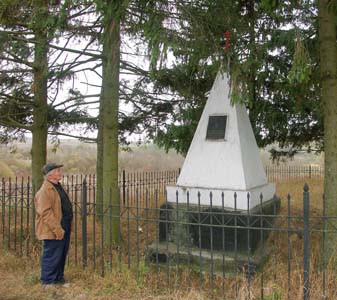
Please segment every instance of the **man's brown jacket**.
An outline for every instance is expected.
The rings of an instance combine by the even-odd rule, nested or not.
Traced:
[[[36,216],[35,231],[36,235],[39,240],[51,239],[52,240],[56,239],[56,236],[60,236],[64,231],[61,225],[62,213],[61,204],[61,200],[59,195],[57,191],[51,182],[45,180],[42,185],[38,192],[36,193],[34,201],[35,202]]]

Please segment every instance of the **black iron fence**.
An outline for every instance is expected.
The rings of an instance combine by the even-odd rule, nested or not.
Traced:
[[[290,180],[296,178],[323,178],[324,174],[324,167],[319,165],[286,165],[280,164],[282,165],[269,165],[265,166],[265,170],[269,181]]]
[[[287,199],[280,200],[275,198],[265,202],[261,194],[259,205],[250,208],[250,198],[247,194],[247,210],[238,210],[237,199],[233,194],[233,205],[229,208],[224,207],[224,199],[214,199],[211,192],[206,206],[204,199],[183,199],[178,195],[174,203],[165,203],[165,184],[175,184],[178,172],[166,172],[149,175],[120,175],[126,182],[120,181],[120,206],[113,206],[113,198],[103,206],[103,212],[98,212],[95,194],[95,176],[72,176],[64,178],[64,185],[73,200],[74,208],[74,218],[71,249],[69,255],[69,263],[95,269],[103,275],[113,270],[131,269],[139,281],[143,281],[155,288],[196,288],[208,292],[211,299],[333,299],[337,293],[337,288],[334,283],[335,273],[330,272],[325,249],[325,234],[335,233],[333,229],[327,230],[327,226],[335,218],[326,216],[324,198],[311,200],[308,185],[304,187],[302,199],[295,199],[288,195]],[[40,255],[41,245],[34,237],[34,211],[31,185],[29,180],[3,180],[1,186],[1,247],[25,256]],[[315,201],[314,210],[309,206]],[[114,230],[117,224],[118,230]]]
[[[1,226],[2,246],[7,245],[7,249],[16,251],[20,255],[29,255],[37,250],[34,232],[35,224],[35,216],[33,196],[35,191],[30,178],[17,178],[2,178],[0,183],[1,215]],[[173,171],[147,172],[128,173],[124,171],[120,173],[119,178],[121,209],[128,205],[137,206],[142,210],[146,205],[145,193],[149,197],[157,197],[160,202],[165,198],[165,185],[176,183],[179,170]],[[95,175],[73,175],[63,177],[62,183],[73,203],[75,219],[74,224],[74,258],[76,264],[81,241],[78,235],[81,219],[81,201],[84,196],[87,204],[88,214],[93,215],[93,220],[92,227],[96,229],[96,223],[97,215],[95,215],[96,205],[96,179]],[[83,182],[86,182],[85,187],[85,196],[82,192],[84,187]],[[94,229],[94,241],[96,238]]]

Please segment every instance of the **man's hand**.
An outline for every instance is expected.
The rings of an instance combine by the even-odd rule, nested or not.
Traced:
[[[56,240],[63,240],[64,236],[64,231],[60,231],[62,232],[58,235],[56,235]]]

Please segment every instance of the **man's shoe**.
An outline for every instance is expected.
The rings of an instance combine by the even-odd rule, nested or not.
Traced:
[[[58,280],[57,279],[56,284],[61,285],[66,288],[70,287],[70,283],[66,280],[64,278],[60,280]]]
[[[62,279],[56,280],[55,283],[58,284],[64,284],[68,282],[63,278]]]
[[[55,283],[51,283],[45,284],[47,283],[42,283],[42,286],[44,290],[49,290],[51,291],[57,289],[57,284]]]

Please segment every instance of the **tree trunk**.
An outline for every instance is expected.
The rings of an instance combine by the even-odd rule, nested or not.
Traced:
[[[324,119],[324,143],[325,159],[324,164],[325,168],[324,181],[324,189],[327,215],[337,217],[337,207],[336,203],[337,191],[337,107],[337,52],[336,29],[336,23],[337,17],[332,8],[328,7],[329,0],[318,0],[319,16],[319,32],[320,54],[321,82]],[[327,257],[332,258],[336,250],[337,235],[333,226],[337,227],[337,220],[331,219],[328,223],[328,230],[333,230],[333,233],[327,233],[326,237]]]
[[[96,173],[96,213],[99,219],[102,220],[103,206],[103,147],[102,122],[103,118],[102,113],[102,107],[103,105],[102,100],[102,96],[100,100],[101,106],[100,104],[99,119],[98,127],[97,140],[97,152]],[[103,95],[103,90],[102,88],[101,94]],[[103,65],[103,69],[104,71],[104,67]]]
[[[119,207],[118,170],[118,117],[119,95],[119,78],[120,56],[120,25],[118,5],[115,1],[107,1],[107,4],[104,19],[103,50],[103,76],[102,89],[103,91],[101,99],[102,111],[101,119],[103,142],[103,199],[104,207],[109,209],[107,212],[112,214],[112,220],[105,217],[106,222],[104,222],[105,236],[110,238],[114,244],[118,244],[119,240]]]
[[[32,173],[33,187],[36,191],[40,186],[43,180],[43,177],[41,169],[46,162],[47,152],[47,132],[48,128],[47,121],[47,87],[48,65],[48,61],[47,57],[48,51],[47,28],[43,24],[42,20],[46,20],[48,16],[48,3],[44,0],[36,0],[34,3],[34,14],[35,26],[34,30],[35,38],[34,69],[34,82],[33,86],[34,102],[33,119],[34,123],[32,129],[32,148],[31,152],[32,158]]]

